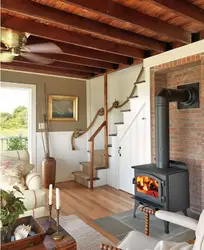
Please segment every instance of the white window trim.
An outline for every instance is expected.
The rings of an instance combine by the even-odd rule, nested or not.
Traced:
[[[1,87],[12,88],[20,89],[18,88],[28,89],[29,91],[29,101],[28,120],[28,135],[29,139],[28,144],[28,150],[30,154],[30,162],[36,166],[37,160],[36,141],[36,85],[32,84],[17,83],[11,82],[1,82]]]

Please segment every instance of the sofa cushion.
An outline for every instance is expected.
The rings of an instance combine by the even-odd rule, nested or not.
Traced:
[[[17,165],[22,165],[23,169],[22,167],[22,172],[23,176],[27,175],[32,169],[34,169],[35,166],[26,161],[20,160],[4,155],[0,154],[0,161],[1,163],[6,161],[10,161],[12,165],[12,167],[15,167],[15,163]]]
[[[30,173],[26,175],[25,179],[27,188],[30,190],[35,190],[40,189],[42,188],[41,179],[40,175],[36,173]]]
[[[33,216],[35,218],[39,218],[45,216],[46,216],[46,214],[45,207],[38,207],[38,208],[30,210],[25,211],[24,214],[20,215],[20,217],[31,216]]]
[[[44,190],[43,189],[40,189],[36,190],[24,190],[22,194],[18,192],[17,192],[14,194],[18,197],[22,197],[24,198],[23,201],[25,206],[27,210],[32,210],[39,207],[43,207],[45,204],[45,198],[46,194]]]
[[[1,156],[3,156],[11,158],[17,160],[26,161],[24,162],[29,162],[29,154],[27,150],[16,150],[12,151],[5,151],[1,153]]]
[[[23,172],[24,168],[22,164],[17,163],[16,161],[6,160],[0,162],[0,188],[6,190],[13,190],[13,186],[17,186],[21,189],[19,190],[23,190],[26,188],[24,184]]]

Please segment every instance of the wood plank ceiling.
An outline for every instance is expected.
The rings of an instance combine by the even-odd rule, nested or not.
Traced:
[[[1,0],[1,21],[2,27],[10,28],[19,31],[31,33],[31,35],[28,39],[27,44],[43,43],[48,41],[52,41],[62,49],[63,54],[44,54],[44,56],[53,60],[53,64],[49,65],[39,65],[26,61],[20,57],[16,57],[12,63],[2,63],[2,68],[75,77],[87,79],[97,76],[107,71],[109,72],[127,67],[133,64],[141,63],[145,57],[157,54],[173,48],[185,45],[192,42],[192,37],[198,39],[202,39],[204,28],[204,0],[102,0],[100,1],[92,0]]]

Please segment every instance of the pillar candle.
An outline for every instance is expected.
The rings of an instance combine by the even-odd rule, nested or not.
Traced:
[[[60,209],[60,192],[59,188],[56,188],[56,209]]]
[[[51,205],[52,205],[52,192],[53,186],[51,183],[49,186],[49,195],[48,204]]]

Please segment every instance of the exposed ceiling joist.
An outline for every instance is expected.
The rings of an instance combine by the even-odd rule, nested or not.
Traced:
[[[13,61],[12,63],[5,63],[1,64],[1,68],[4,69],[15,71],[29,72],[38,73],[49,75],[57,75],[71,77],[81,78],[85,79],[89,79],[91,76],[91,74],[89,73],[77,71],[70,70],[59,68],[54,67],[37,65],[30,63],[21,62],[17,62]]]
[[[60,62],[56,61],[53,61],[53,63],[46,66],[50,68],[56,67],[59,68],[63,68],[69,70],[85,72],[94,73],[104,73],[104,70],[102,69],[86,66],[73,64],[69,63]],[[22,58],[16,58],[15,57],[14,62],[33,63],[30,61],[26,60]],[[38,64],[40,68],[41,66],[43,66]],[[42,55],[45,57],[48,57],[46,56]]]
[[[107,62],[99,61],[83,58],[82,57],[80,58],[75,56],[63,54],[46,54],[46,55],[42,53],[37,53],[41,56],[43,56],[45,57],[53,60],[57,62],[61,62],[69,64],[70,63],[78,65],[81,65],[93,67],[101,69],[116,69],[118,66],[118,64],[115,64]]]
[[[130,56],[136,58],[144,58],[144,51],[140,49],[128,46],[122,44],[118,44],[100,39],[95,38],[87,35],[81,35],[74,32],[67,31],[65,30],[50,26],[40,23],[38,23],[32,20],[23,19],[15,17],[10,17],[5,20],[2,25],[3,27],[10,28],[23,32],[28,32],[33,35],[65,43],[69,43],[72,44],[102,51],[110,52],[115,53],[121,55]]]
[[[104,24],[82,17],[46,6],[33,2],[29,0],[21,0],[17,1],[9,0],[2,0],[1,5],[2,9],[31,18],[37,19],[42,21],[64,26],[74,28],[81,31],[91,33],[91,34],[102,35],[108,38],[114,39],[115,42],[127,42],[130,46],[134,46],[138,45],[140,47],[144,49],[148,49],[163,52],[165,49],[165,43],[163,43],[154,39],[130,32]]]
[[[99,14],[116,20],[130,23],[153,31],[159,34],[167,36],[172,39],[186,44],[191,42],[191,38],[190,33],[186,32],[182,28],[174,26],[163,21],[159,19],[142,13],[136,10],[131,9],[125,6],[119,4],[110,0],[103,0],[102,4],[100,4],[95,0],[61,0],[61,2],[68,3],[94,12]]]
[[[94,60],[119,64],[130,65],[132,60],[132,58],[127,57],[115,54],[109,53],[91,49],[78,46],[70,44],[68,44],[57,42],[55,41],[54,43],[61,48],[64,54],[68,55],[72,55],[78,57],[78,59],[81,58],[91,59]],[[51,42],[53,41],[37,37],[30,36],[27,42],[27,44],[31,44],[42,43]]]
[[[148,0],[144,0],[144,2],[147,1],[153,2],[164,8],[173,10],[174,12],[178,13],[192,21],[197,22],[203,25],[204,27],[204,10],[203,10],[195,5],[185,0]]]

